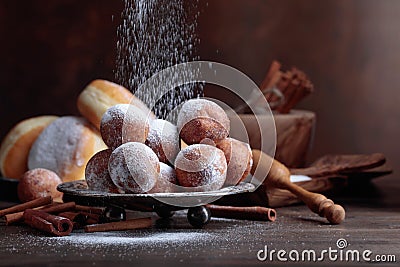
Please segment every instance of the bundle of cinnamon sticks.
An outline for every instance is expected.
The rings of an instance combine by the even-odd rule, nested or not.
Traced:
[[[125,220],[125,215],[118,216],[122,221],[111,221],[106,215],[107,209],[103,207],[93,207],[78,205],[74,202],[60,203],[54,202],[50,196],[36,199],[22,204],[16,205],[6,209],[0,210],[0,218],[4,217],[6,225],[9,225],[22,222],[36,229],[54,236],[62,236],[69,235],[73,229],[77,229],[84,228],[85,232],[110,231],[126,230],[144,228],[149,228],[152,224],[151,218],[145,218]]]
[[[277,110],[280,113],[289,113],[292,108],[296,106],[297,103],[314,91],[314,87],[312,83],[304,72],[294,67],[293,67],[285,72],[281,71],[281,64],[277,61],[273,61],[270,66],[266,76],[261,84],[260,88],[269,103],[279,103],[276,105],[271,105],[271,109]],[[283,97],[282,101],[279,101],[280,96],[273,91],[278,89]]]

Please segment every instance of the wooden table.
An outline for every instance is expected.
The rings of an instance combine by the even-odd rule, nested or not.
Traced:
[[[348,246],[341,251],[354,250],[372,250],[371,258],[378,254],[395,255],[397,262],[378,265],[398,266],[400,261],[400,186],[396,184],[394,179],[384,178],[357,190],[353,189],[334,199],[339,203],[343,204],[347,211],[346,221],[340,225],[329,225],[321,218],[309,212],[305,206],[301,205],[277,209],[278,217],[275,222],[257,222],[222,219],[214,219],[203,229],[194,229],[187,223],[184,212],[179,212],[170,220],[158,220],[153,214],[155,222],[153,229],[119,232],[96,233],[88,234],[78,231],[67,237],[50,237],[24,226],[0,226],[0,266],[20,265],[31,266],[143,266],[180,266],[229,265],[239,266],[258,265],[284,265],[288,263],[279,261],[275,253],[273,260],[260,261],[256,258],[258,252],[268,245],[268,250],[285,250],[288,254],[292,249],[301,253],[305,250],[315,250],[317,254],[326,249],[338,249],[336,242],[341,238],[346,240]],[[315,265],[345,265],[364,266],[365,262],[330,261],[327,254],[324,261]],[[308,261],[299,261],[297,264],[311,266]],[[10,203],[0,202],[3,207]],[[137,215],[130,212],[130,216]]]

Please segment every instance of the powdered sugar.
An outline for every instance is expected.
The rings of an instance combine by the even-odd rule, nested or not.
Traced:
[[[127,245],[131,246],[149,244],[155,245],[156,244],[162,244],[188,242],[193,242],[202,238],[208,238],[212,235],[205,233],[190,232],[158,233],[150,233],[145,236],[120,236],[119,234],[113,233],[107,232],[109,233],[97,233],[91,234],[73,233],[69,236],[61,237],[63,238],[55,237],[50,237],[49,240],[56,240],[57,243],[67,243],[71,245],[83,245],[87,246],[102,245]]]

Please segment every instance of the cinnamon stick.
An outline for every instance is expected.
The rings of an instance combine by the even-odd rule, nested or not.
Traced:
[[[259,206],[247,207],[222,206],[209,204],[205,206],[211,211],[211,217],[215,217],[246,220],[269,221],[276,221],[276,211],[273,209]]]
[[[81,211],[89,213],[97,214],[102,215],[104,212],[106,208],[102,207],[95,207],[79,205],[76,205],[75,208],[76,211]]]
[[[288,112],[286,108],[286,105],[290,102],[292,98],[296,93],[300,85],[300,80],[299,80],[296,78],[291,81],[284,92],[285,100],[283,105],[278,108],[278,111],[281,113],[285,113],[282,111],[287,111],[286,113]]]
[[[67,211],[68,212],[63,212],[58,214],[58,216],[66,218],[70,220],[74,224],[74,228],[79,228],[87,224],[87,216],[79,212],[75,212]]]
[[[287,72],[282,74],[281,77],[281,79],[277,82],[276,86],[278,90],[280,90],[284,95],[284,92],[287,87],[292,79],[292,77],[293,75],[291,71],[287,71]],[[278,101],[278,96],[275,94],[271,94],[268,99],[268,102],[273,102]]]
[[[296,89],[292,96],[279,111],[282,113],[289,113],[292,108],[305,96],[306,92],[306,90],[304,86],[304,83],[301,83]]]
[[[269,82],[266,86],[266,87],[261,90],[264,91],[266,90],[264,89],[269,89],[274,87],[278,83],[281,78],[281,76],[284,74],[280,71],[278,71],[274,73]],[[265,96],[268,102],[271,102],[271,100],[270,98],[274,95],[272,94],[267,94]]]
[[[268,89],[269,84],[271,84],[271,80],[275,73],[279,71],[281,67],[281,64],[277,61],[274,60],[271,64],[268,71],[266,76],[262,82],[260,86],[260,88],[261,90],[266,89]]]
[[[114,231],[131,230],[136,229],[147,228],[151,227],[152,223],[151,218],[149,217],[147,218],[133,219],[124,221],[107,223],[103,224],[99,224],[89,225],[85,226],[84,230],[89,233],[94,232]]]
[[[63,203],[49,206],[39,210],[49,213],[58,213],[71,210],[74,210],[75,206],[75,202],[66,202],[68,203]],[[13,213],[5,215],[6,226],[14,223],[21,222],[23,219],[23,211],[15,213]]]
[[[82,210],[80,213],[85,216],[86,216],[87,220],[86,219],[86,224],[96,224],[100,222],[101,222],[102,215],[98,214],[90,213],[86,212],[82,212]]]
[[[25,223],[38,230],[51,234],[55,236],[64,236],[68,235],[72,232],[73,226],[72,222],[68,219],[63,217],[52,215],[42,211],[30,209],[26,209],[23,216]]]
[[[53,213],[55,214],[63,212],[68,211],[74,210],[76,206],[75,202],[65,202],[67,203],[63,203],[55,205],[42,209],[41,210],[41,211],[49,213]]]
[[[1,210],[0,211],[0,217],[2,217],[8,214],[16,213],[19,212],[24,211],[27,209],[31,209],[50,204],[52,201],[52,197],[50,196],[46,196],[48,197],[43,197],[35,199],[31,201],[27,202],[17,205]]]

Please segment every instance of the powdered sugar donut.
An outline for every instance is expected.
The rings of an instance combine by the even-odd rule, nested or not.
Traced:
[[[46,169],[38,168],[26,172],[19,181],[17,190],[19,198],[21,202],[25,202],[33,200],[42,197],[50,196],[54,199],[61,200],[63,194],[57,190],[57,186],[62,182],[61,178],[55,173]]]
[[[29,169],[42,168],[54,171],[64,182],[85,179],[84,175],[85,167],[89,159],[97,152],[106,148],[97,130],[85,119],[81,117],[65,116],[55,120],[47,127],[42,132],[32,146],[28,159],[28,165]]]
[[[175,192],[174,186],[177,185],[177,180],[175,170],[167,164],[160,162],[160,174],[155,185],[149,192],[150,193],[162,193]]]
[[[204,144],[194,144],[196,145],[191,145],[180,151],[175,162],[176,175],[178,180],[179,185],[186,187],[194,187],[192,191],[211,191],[220,189],[223,185],[226,179],[227,165],[224,153],[219,148]]]
[[[228,117],[225,112],[220,106],[213,102],[205,99],[193,99],[184,103],[178,115],[177,124],[180,136],[187,145],[199,143],[206,138],[210,139],[214,142],[225,138],[229,135],[230,127],[230,122]]]
[[[216,147],[220,149],[224,152],[226,159],[228,167],[227,168],[227,174],[225,184],[227,186],[235,185],[239,183],[245,179],[249,173],[253,163],[252,158],[252,154],[250,146],[248,144],[232,138],[227,138],[222,140],[217,141]]]
[[[108,169],[109,158],[110,158],[113,149],[107,149],[98,152],[89,160],[86,166],[85,171],[85,178],[89,189],[92,190],[113,193],[118,193],[120,192],[113,182],[110,176]]]
[[[111,154],[108,167],[111,179],[118,188],[128,193],[142,193],[147,192],[155,186],[160,173],[160,164],[156,154],[148,147],[142,143],[134,142],[128,142],[115,149]]]
[[[144,143],[147,137],[149,130],[149,123],[147,119],[145,114],[138,108],[132,105],[128,104],[118,104],[108,109],[104,114],[101,121],[100,129],[101,135],[104,141],[110,148],[114,149],[124,143],[131,142],[139,142]]]
[[[161,162],[173,164],[174,161],[179,151],[179,136],[178,131],[176,126],[169,122],[161,119],[157,119],[152,121],[150,125],[150,130],[145,143],[148,146],[155,152]]]

